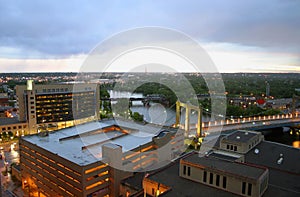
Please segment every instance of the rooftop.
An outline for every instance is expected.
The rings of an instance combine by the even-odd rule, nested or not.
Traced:
[[[0,118],[0,126],[8,125],[13,124],[22,123],[24,122],[21,122],[17,119],[19,118]]]
[[[300,159],[300,149],[295,148],[285,145],[277,143],[267,141],[263,141],[254,148],[245,155],[245,162],[267,167],[269,170],[270,175],[269,184],[269,188],[266,194],[270,192],[276,196],[280,196],[280,193],[284,192],[290,194],[287,196],[300,196],[300,184],[299,180],[300,174],[300,165],[299,167]],[[278,162],[282,156],[281,162]]]
[[[64,129],[54,132],[50,132],[47,137],[43,137],[36,135],[27,136],[23,137],[24,140],[62,157],[81,166],[87,165],[93,163],[102,159],[102,145],[110,143],[122,146],[122,151],[125,152],[136,148],[143,144],[151,142],[153,137],[157,135],[161,131],[162,127],[151,124],[141,124],[130,121],[119,119],[111,119],[99,121],[91,122]],[[112,127],[114,129],[110,129],[104,132],[104,128]]]
[[[228,135],[224,138],[222,138],[232,142],[236,142],[240,143],[241,142],[245,142],[249,141],[249,140],[259,134],[256,133],[258,132],[248,131],[238,130],[234,132],[232,132],[232,133]]]
[[[149,175],[148,178],[157,182],[165,185],[171,187],[171,189],[163,194],[163,196],[178,197],[187,196],[185,197],[198,196],[207,196],[211,195],[215,196],[230,197],[239,196],[216,188],[215,188],[202,184],[180,177],[179,176],[179,162],[180,158],[169,165],[162,169],[157,171],[157,172]]]
[[[214,169],[215,170],[225,172],[231,174],[237,175],[241,177],[249,178],[254,179],[258,179],[267,170],[264,168],[258,167],[236,162],[229,162],[228,160],[224,160],[219,158],[208,156],[202,156],[198,154],[193,154],[181,160],[185,161],[190,162],[194,164],[198,164],[206,168]]]

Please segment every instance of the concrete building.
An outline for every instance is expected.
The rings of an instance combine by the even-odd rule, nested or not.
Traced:
[[[181,159],[179,163],[179,172],[176,173],[178,177],[175,181],[181,178],[205,185],[223,191],[223,193],[236,194],[242,196],[261,196],[266,191],[268,182],[269,173],[267,168],[253,166],[242,163],[228,161],[211,156],[202,156],[194,152]],[[143,179],[143,185],[144,193],[150,196],[158,196],[165,193],[166,196],[176,196],[176,191],[182,189],[174,180],[166,181],[166,179],[161,172],[155,172],[150,174]],[[190,196],[198,196],[194,194]],[[177,182],[180,184],[181,180]],[[185,190],[180,193],[184,193]],[[190,191],[186,192],[190,194]],[[195,188],[190,188],[191,190]]]
[[[169,162],[180,155],[184,150],[184,134],[183,130],[176,130],[172,128],[162,128],[159,126],[151,124],[139,124],[129,121],[118,119],[116,120],[107,120],[91,122],[49,133],[48,135],[38,134],[25,136],[20,139],[20,161],[23,189],[27,194],[43,196],[82,196],[86,197],[95,196],[119,196],[120,192],[120,184],[123,179],[132,176],[134,172],[158,167],[162,163]]]
[[[57,84],[35,85],[32,80],[28,80],[27,85],[20,85],[16,86],[17,104],[19,108],[19,120],[28,122],[29,133],[36,133],[40,130],[55,130],[66,127],[73,126],[76,121],[79,123],[93,120],[94,119],[99,119],[99,86],[96,84],[76,84],[76,86],[69,84]]]

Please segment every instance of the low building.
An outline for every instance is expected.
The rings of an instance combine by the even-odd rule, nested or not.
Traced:
[[[227,134],[222,134],[216,142],[213,149],[201,155],[197,152],[189,153],[174,161],[163,168],[145,173],[137,173],[132,176],[127,178],[122,181],[122,195],[134,197],[151,196],[179,197],[184,196],[220,196],[224,197],[239,196],[299,196],[299,192],[300,184],[299,180],[300,168],[298,164],[300,163],[300,153],[299,149],[276,143],[264,141],[263,137],[259,132],[238,130]],[[228,149],[226,143],[233,143],[234,141],[246,149],[238,149],[235,151],[234,147]]]
[[[28,123],[19,121],[18,118],[0,118],[0,134],[1,136],[0,141],[4,140],[5,137],[18,136],[23,136],[29,133],[28,130]]]
[[[120,190],[120,184],[123,179],[133,175],[133,172],[149,169],[156,168],[162,163],[169,162],[179,156],[184,150],[184,131],[171,128],[162,128],[156,125],[150,124],[140,124],[124,120],[118,119],[116,120],[104,120],[99,122],[95,121],[49,133],[42,133],[33,135],[25,136],[20,139],[20,158],[22,181],[22,185],[25,192],[35,194],[42,196],[80,196],[88,197],[93,196],[119,196]]]
[[[238,131],[232,132],[232,133],[221,138],[220,143],[220,149],[232,152],[243,154],[247,153],[247,152],[253,148],[263,140],[263,136],[261,133],[250,131],[236,130]]]
[[[266,190],[268,182],[269,173],[267,168],[259,167],[237,162],[231,162],[210,156],[198,155],[196,152],[181,159],[179,165],[179,177],[203,184],[223,191],[243,196],[261,196]],[[164,182],[165,178],[164,176],[160,176],[160,172],[151,174],[144,178],[143,183],[144,192],[148,195],[153,196],[158,196],[166,192],[171,192],[166,196],[173,196],[177,189],[179,189],[167,183],[171,181]]]

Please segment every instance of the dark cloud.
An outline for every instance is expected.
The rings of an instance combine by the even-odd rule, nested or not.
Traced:
[[[39,55],[60,56],[82,53],[86,53],[100,41],[113,34],[129,28],[154,25],[174,28],[184,32],[199,40],[210,42],[224,42],[263,47],[270,50],[276,50],[294,53],[300,52],[300,1],[284,0],[259,0],[239,1],[235,0],[189,1],[176,1],[172,0],[166,1],[98,1],[94,0],[84,1],[56,1],[48,0],[42,1],[0,0],[0,47],[6,47],[21,48],[27,56],[32,51],[37,51]]]

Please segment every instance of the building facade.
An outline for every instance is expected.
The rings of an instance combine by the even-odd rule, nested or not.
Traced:
[[[91,122],[49,133],[48,135],[34,134],[36,135],[25,136],[20,139],[20,164],[22,180],[22,185],[25,193],[32,195],[47,196],[79,196],[83,197],[100,196],[120,196],[120,184],[123,179],[129,177],[135,172],[149,168],[171,160],[179,156],[184,150],[184,134],[183,130],[163,129],[151,124],[145,125],[123,120],[105,120],[98,122]],[[164,144],[167,140],[169,145]]]
[[[76,84],[76,86],[69,84],[58,84],[36,85],[30,79],[25,86],[16,86],[17,103],[19,110],[19,120],[28,122],[29,132],[32,133],[36,133],[42,130],[55,130],[66,127],[73,126],[77,122],[79,123],[89,121],[95,119],[99,119],[99,86],[96,84]]]

